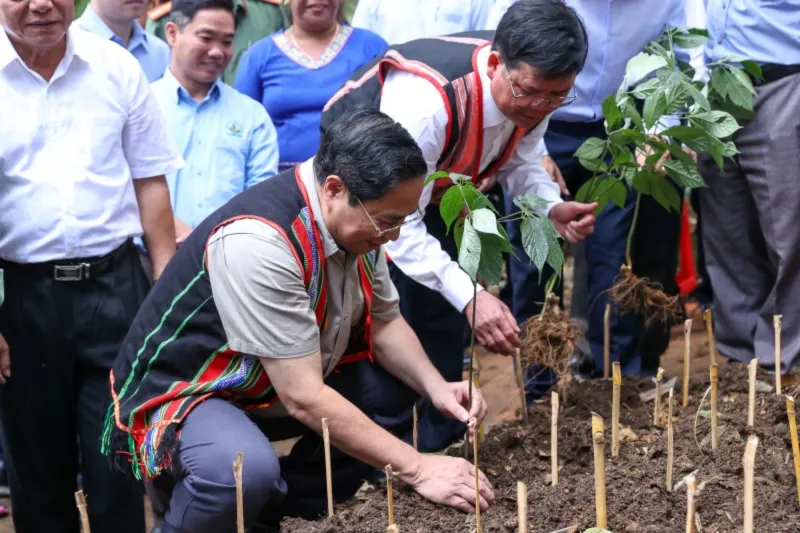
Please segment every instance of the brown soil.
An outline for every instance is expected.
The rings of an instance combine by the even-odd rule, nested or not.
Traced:
[[[550,487],[550,403],[531,407],[530,426],[524,427],[515,422],[496,426],[489,433],[480,453],[481,466],[495,488],[496,504],[481,516],[484,533],[509,533],[517,530],[516,507],[516,481],[523,480],[528,486],[530,532],[546,533],[577,524],[579,532],[595,526],[593,460],[590,431],[590,412],[597,412],[606,419],[606,468],[609,529],[615,533],[679,533],[685,531],[686,491],[682,485],[671,494],[665,490],[666,452],[665,430],[652,426],[653,402],[641,403],[638,393],[653,389],[652,382],[632,378],[623,384],[621,424],[631,440],[622,443],[620,458],[610,458],[610,382],[595,382],[581,386],[581,394],[562,407],[559,426],[560,485]],[[755,489],[755,531],[762,533],[795,533],[800,530],[800,519],[784,398],[767,393],[758,394],[755,429],[746,428],[747,374],[745,365],[730,365],[720,369],[720,449],[711,451],[708,398],[700,409],[699,405],[708,383],[696,381],[692,386],[689,407],[683,410],[680,405],[680,385],[676,386],[674,484],[678,484],[687,474],[694,472],[702,488],[697,499],[697,512],[703,533],[737,533],[742,531],[743,511],[742,506],[743,490],[742,458],[747,435],[754,434],[760,438],[756,460]],[[283,533],[373,533],[386,531],[387,514],[384,490],[373,488],[351,502],[337,506],[334,519],[312,522],[285,520]],[[402,532],[470,533],[475,530],[474,516],[431,504],[405,486],[395,487],[395,517]],[[769,385],[773,380],[765,373],[758,378]],[[695,417],[699,410],[696,441],[694,433]],[[784,391],[790,394],[800,392],[800,387]]]

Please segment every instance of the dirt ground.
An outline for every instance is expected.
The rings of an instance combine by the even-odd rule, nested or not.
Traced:
[[[515,383],[511,358],[480,352],[481,370],[481,388],[487,399],[489,410],[487,422],[489,426],[514,420],[519,410],[519,397]],[[706,335],[702,327],[702,318],[695,314],[695,326],[692,338],[692,352],[693,381],[705,379],[709,363]],[[682,369],[683,347],[681,326],[673,329],[673,341],[667,352],[661,359],[667,378],[680,375]],[[0,518],[0,533],[14,533],[11,517]],[[1,499],[2,503],[11,509],[9,499]]]

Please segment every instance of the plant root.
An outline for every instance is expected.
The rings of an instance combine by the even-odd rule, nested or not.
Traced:
[[[548,296],[542,313],[527,320],[522,326],[523,334],[521,339],[520,358],[527,365],[539,365],[552,370],[557,375],[559,392],[566,393],[572,382],[569,363],[574,351],[576,342],[582,337],[583,333],[577,322],[570,318],[568,314],[559,307],[559,299],[556,295],[552,294]]]
[[[616,283],[608,290],[610,297],[617,305],[621,313],[634,313],[644,315],[646,328],[657,324],[667,324],[679,321],[682,316],[682,310],[678,296],[670,296],[665,293],[660,285],[651,282],[646,278],[641,278],[635,275],[630,267],[622,264]]]

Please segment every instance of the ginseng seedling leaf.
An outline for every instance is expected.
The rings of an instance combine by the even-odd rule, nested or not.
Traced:
[[[580,159],[593,159],[600,158],[605,151],[606,143],[607,141],[599,138],[593,137],[586,140],[578,149],[573,156]]]
[[[462,240],[459,252],[458,262],[462,269],[469,275],[473,282],[477,282],[477,276],[481,255],[481,242],[479,234],[472,226],[468,216],[465,221]]]
[[[489,285],[496,285],[500,282],[502,277],[503,259],[502,252],[492,247],[482,246],[481,252],[480,263],[478,270],[478,276],[484,280]]]
[[[428,176],[425,181],[424,184],[426,185],[439,179],[446,178],[450,177],[449,176],[448,172],[444,171],[436,171]]]
[[[473,227],[477,231],[483,234],[488,234],[500,236],[497,227],[497,220],[495,215],[491,210],[484,208],[473,211],[469,217]]]
[[[446,226],[448,233],[452,224],[459,216],[464,205],[464,198],[458,185],[453,185],[445,193],[440,202],[440,214]]]

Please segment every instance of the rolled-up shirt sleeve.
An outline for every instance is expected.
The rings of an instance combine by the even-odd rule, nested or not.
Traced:
[[[549,116],[522,139],[510,159],[497,173],[497,179],[507,192],[511,198],[531,194],[535,194],[550,203],[542,212],[547,215],[551,208],[562,201],[558,184],[554,182],[545,169],[541,160],[546,151],[542,140],[549,121]]]
[[[161,109],[149,86],[145,75],[135,58],[132,56],[123,58],[124,63],[121,65],[130,82],[126,84],[127,98],[126,120],[122,131],[122,147],[131,172],[132,179],[147,178],[165,175],[183,168],[184,161],[168,129]]]
[[[443,152],[448,116],[443,100],[436,88],[427,80],[403,71],[392,71],[387,76],[383,89],[380,109],[403,126],[417,142],[422,151],[428,167],[428,174],[433,173]],[[419,220],[404,226],[397,240],[386,244],[387,252],[396,266],[409,277],[428,288],[442,294],[445,299],[461,312],[474,297],[472,280],[442,248],[438,240],[429,234],[423,221]],[[429,204],[433,187],[431,183],[424,188],[419,206],[423,211]]]
[[[288,358],[313,354],[320,346],[319,330],[303,280],[302,271],[288,242],[276,229],[261,221],[253,219],[243,219],[231,223],[217,230],[209,240],[207,252],[207,265],[214,301],[220,316],[231,349],[263,358]]]

